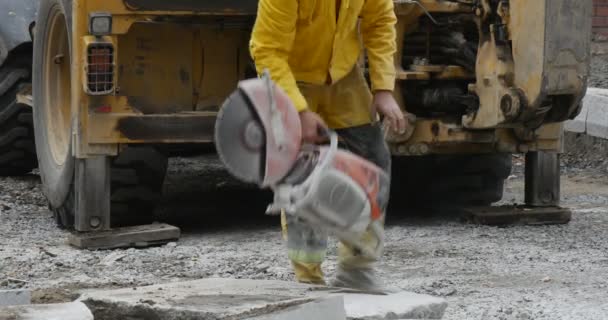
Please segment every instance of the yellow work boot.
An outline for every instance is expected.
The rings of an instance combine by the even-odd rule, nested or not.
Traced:
[[[294,269],[296,280],[301,283],[313,284],[318,285],[325,285],[324,276],[322,271],[320,263],[307,263],[292,261],[292,264]]]

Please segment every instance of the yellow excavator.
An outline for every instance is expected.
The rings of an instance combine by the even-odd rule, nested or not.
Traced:
[[[144,223],[153,219],[152,212],[160,197],[167,164],[167,145],[212,144],[215,119],[221,105],[240,80],[257,76],[247,47],[258,4],[257,0],[6,0],[0,6],[9,5],[16,16],[28,14],[32,22],[23,24],[22,34],[32,37],[17,49],[33,50],[30,67],[16,68],[27,70],[3,94],[0,106],[2,115],[16,103],[20,107],[14,117],[0,117],[1,140],[12,142],[0,145],[0,173],[17,174],[24,171],[12,170],[21,158],[6,158],[24,150],[16,140],[34,141],[43,189],[59,225],[82,233],[109,230],[114,226]],[[394,0],[399,48],[395,57],[398,82],[395,94],[403,109],[417,116],[413,131],[399,136],[386,136],[395,159],[393,179],[398,196],[420,202],[487,207],[472,211],[470,217],[477,222],[502,223],[516,216],[532,223],[566,223],[570,217],[569,210],[559,207],[560,191],[559,154],[562,150],[563,122],[578,115],[586,91],[590,59],[592,0]],[[490,209],[489,205],[501,199],[504,181],[511,172],[511,154],[526,154],[525,210],[517,207]],[[18,139],[10,132],[31,123]],[[9,74],[7,65],[3,58],[2,76]],[[0,30],[6,29],[4,19],[0,19]],[[361,68],[366,68],[365,57],[361,58]],[[15,57],[9,52],[1,57]]]

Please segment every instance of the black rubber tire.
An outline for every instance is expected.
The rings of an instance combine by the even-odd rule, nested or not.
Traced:
[[[75,208],[75,200],[74,185],[72,184],[67,196],[63,204],[56,208],[49,204],[49,210],[53,213],[56,225],[61,229],[72,230],[74,229],[75,221],[75,214],[74,216]]]
[[[439,155],[419,157],[399,157],[393,159],[392,198],[405,205],[418,207],[488,205],[501,200],[503,195],[504,182],[511,173],[512,163],[511,154],[483,154],[481,155]]]
[[[37,167],[37,161],[35,149],[32,114],[32,109],[28,106],[17,103],[17,94],[22,85],[29,81],[30,70],[26,67],[22,67],[17,65],[13,66],[9,63],[0,68],[0,176],[17,176],[27,174]]]
[[[208,154],[215,154],[216,152],[215,145],[212,143],[184,143],[180,144],[171,144],[157,145],[157,148],[170,157],[194,157],[203,155]]]
[[[122,226],[149,223],[155,219],[154,208],[160,203],[164,181],[168,165],[168,157],[156,148],[148,146],[130,146],[122,151],[112,162],[111,175],[111,226]]]
[[[154,210],[161,200],[164,180],[168,165],[168,157],[153,147],[145,146],[131,146],[124,149],[117,157],[112,160],[111,169],[111,227],[118,227],[145,224],[153,222],[156,217]],[[63,229],[74,229],[75,201],[74,184],[70,191],[63,205],[58,208],[51,208],[54,214],[57,225]]]

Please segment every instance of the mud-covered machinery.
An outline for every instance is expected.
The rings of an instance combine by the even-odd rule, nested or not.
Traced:
[[[432,153],[526,153],[526,204],[535,207],[550,207],[559,205],[559,153],[562,149],[562,122],[576,116],[580,111],[582,99],[586,91],[590,59],[592,1],[558,0],[535,1],[517,0],[400,0],[394,2],[399,20],[397,29],[399,50],[396,56],[398,75],[400,82],[397,95],[405,109],[417,116],[416,130],[411,136],[393,137],[393,153],[399,155],[422,155]],[[568,213],[561,210],[540,209],[539,221],[568,221]],[[502,194],[502,188],[490,183],[485,186],[496,191],[487,195],[481,202]],[[456,197],[465,198],[475,189],[464,188],[466,194],[456,192]],[[477,175],[486,181],[498,175]],[[463,186],[458,177],[447,182]],[[455,161],[462,167],[471,167],[468,162]],[[444,177],[433,181],[432,185],[442,184]],[[505,216],[504,212],[499,212],[500,220]],[[484,194],[480,188],[476,194]],[[436,192],[432,198],[438,199]]]
[[[505,0],[397,0],[396,11],[399,16],[398,31],[399,51],[396,56],[401,95],[404,107],[424,120],[418,123],[419,130],[407,144],[426,143],[429,147],[397,148],[399,153],[414,154],[429,152],[444,152],[465,139],[470,144],[477,144],[478,150],[489,148],[501,152],[522,152],[548,150],[559,151],[559,125],[552,125],[578,115],[586,87],[590,55],[591,1],[556,0],[546,1]]]
[[[129,223],[149,219],[161,192],[167,161],[166,146],[187,143],[212,143],[215,118],[220,105],[241,80],[256,76],[247,46],[257,9],[258,0],[21,0],[39,9],[35,24],[24,23],[33,36],[33,107],[36,147],[43,188],[60,225],[82,231],[109,230],[110,222]],[[418,116],[412,134],[387,137],[395,158],[393,169],[394,189],[400,196],[434,203],[489,204],[501,199],[504,179],[509,175],[511,153],[527,153],[526,204],[537,206],[557,206],[559,201],[559,153],[562,148],[562,121],[577,115],[589,72],[592,0],[394,0],[399,49],[395,57],[398,82],[395,94],[404,109]],[[342,0],[342,6],[353,7],[364,4],[364,0]],[[15,90],[27,102],[27,90]]]

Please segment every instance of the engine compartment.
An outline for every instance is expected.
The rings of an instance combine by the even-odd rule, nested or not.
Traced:
[[[479,38],[476,26],[471,15],[464,14],[436,16],[433,21],[427,16],[420,17],[418,29],[404,37],[403,52],[401,59],[401,65],[412,71],[428,71],[435,75],[423,80],[404,81],[400,83],[404,101],[408,111],[420,117],[460,117],[467,113],[473,112],[479,108],[479,101],[477,96],[468,90],[470,84],[475,83],[475,68]]]
[[[543,124],[564,121],[577,115],[585,92],[590,54],[590,37],[580,36],[590,34],[590,23],[587,17],[591,9],[591,1],[545,0],[532,1],[514,0],[397,0],[395,6],[399,21],[397,28],[399,32],[397,62],[400,97],[406,110],[422,118],[438,118],[470,129],[515,128],[537,129]]]

